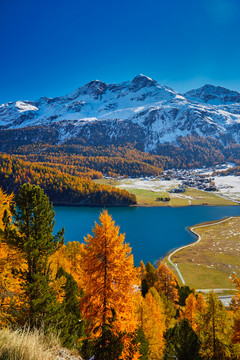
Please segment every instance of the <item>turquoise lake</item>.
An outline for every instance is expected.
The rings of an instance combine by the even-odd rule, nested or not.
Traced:
[[[125,240],[131,245],[134,256],[135,265],[139,265],[140,260],[147,261],[154,263],[160,258],[165,256],[169,251],[193,241],[195,237],[187,229],[188,227],[202,222],[216,220],[229,216],[240,216],[240,206],[227,206],[221,207],[199,206],[191,206],[177,208],[137,207],[127,208],[123,207],[119,208],[107,208],[118,226],[120,226],[120,232],[126,234]],[[54,207],[56,220],[55,231],[59,230],[63,225],[65,228],[65,242],[72,241],[76,241],[83,242],[83,238],[89,233],[91,234],[94,222],[98,220],[101,208],[91,207],[60,207]]]

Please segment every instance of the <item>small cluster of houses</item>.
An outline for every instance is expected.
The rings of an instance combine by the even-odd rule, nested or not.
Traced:
[[[183,181],[183,185],[187,187],[193,187],[201,190],[208,191],[217,191],[217,189],[214,182],[214,179],[211,178],[206,176],[203,177],[203,175],[198,177],[197,176],[190,179],[191,180],[187,179]]]
[[[181,187],[181,188],[172,189],[167,192],[171,193],[184,193],[186,191],[185,188]]]
[[[227,164],[222,164],[214,166],[210,168],[204,167],[200,169],[174,169],[164,170],[161,175],[157,176],[147,176],[149,177],[142,176],[137,179],[140,180],[146,181],[159,180],[164,180],[166,181],[175,180],[179,183],[179,187],[171,189],[167,192],[172,193],[184,193],[188,187],[199,189],[205,191],[217,191],[217,189],[214,180],[214,176],[218,176],[225,175],[224,171],[230,167],[236,166],[232,162]],[[157,201],[169,201],[168,197],[164,198],[158,198]],[[122,180],[127,177],[119,176],[116,180]],[[109,179],[114,179],[109,177],[105,177]]]
[[[169,192],[174,193],[181,193],[185,192],[185,188],[190,187],[191,187],[206,191],[216,191],[217,189],[214,182],[214,178],[206,174],[199,173],[200,171],[199,172],[195,170],[172,170],[174,169],[170,170],[164,171],[162,175],[164,180],[169,180],[173,179],[181,181],[182,184],[180,188],[170,190]]]

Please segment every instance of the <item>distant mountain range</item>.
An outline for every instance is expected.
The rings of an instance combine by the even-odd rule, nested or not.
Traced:
[[[43,97],[35,101],[18,101],[0,105],[0,139],[26,144],[41,141],[57,144],[71,141],[89,145],[123,145],[129,143],[135,144],[138,148],[147,152],[157,153],[158,146],[165,143],[177,143],[179,136],[184,137],[188,135],[216,138],[224,145],[234,142],[240,143],[240,93],[211,85],[206,85],[198,89],[189,91],[184,94],[178,92],[144,75],[138,75],[131,81],[123,82],[119,84],[107,84],[98,80],[93,81],[64,96],[53,98]]]

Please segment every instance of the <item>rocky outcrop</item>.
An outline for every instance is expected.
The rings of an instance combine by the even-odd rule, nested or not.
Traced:
[[[69,350],[64,348],[62,348],[58,350],[56,354],[56,360],[83,360],[81,356],[75,354]]]

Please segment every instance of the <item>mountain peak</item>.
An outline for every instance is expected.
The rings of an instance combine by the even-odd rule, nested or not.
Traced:
[[[149,77],[146,76],[142,74],[140,74],[135,77],[134,78],[131,82],[131,87],[130,85],[131,90],[137,91],[141,88],[146,87],[150,87],[156,85],[157,82]]]
[[[134,77],[133,81],[135,80],[137,80],[135,81],[144,79],[151,82],[154,81],[153,79],[143,74],[138,74],[138,75]]]
[[[105,92],[106,88],[107,88],[107,84],[99,80],[94,80],[86,84],[83,88],[87,89],[89,92],[89,90],[94,92],[101,93]]]
[[[192,90],[191,90],[184,94],[185,97],[190,100],[212,104],[219,104],[236,103],[240,103],[240,95],[237,91],[233,91],[220,86],[210,85],[212,84],[207,84],[199,88]]]
[[[27,144],[26,140],[33,141],[32,135],[34,131],[34,139],[41,139],[41,133],[52,141],[53,137],[56,137],[56,142],[63,142],[67,139],[72,138],[83,139],[83,142],[91,144],[119,144],[135,142],[139,148],[149,151],[157,151],[159,144],[176,142],[179,136],[196,135],[207,137],[208,136],[222,140],[224,144],[233,141],[240,142],[240,93],[222,87],[207,84],[200,88],[187,92],[184,97],[179,93],[168,87],[161,84],[145,75],[139,74],[133,80],[123,82],[119,84],[107,84],[99,80],[95,80],[90,82],[71,93],[61,97],[51,98],[41,98],[35,102],[19,101],[9,104],[0,106],[0,135],[5,136],[1,130],[13,129],[20,132],[16,136],[22,139],[22,144]],[[39,128],[44,129],[39,132]]]

